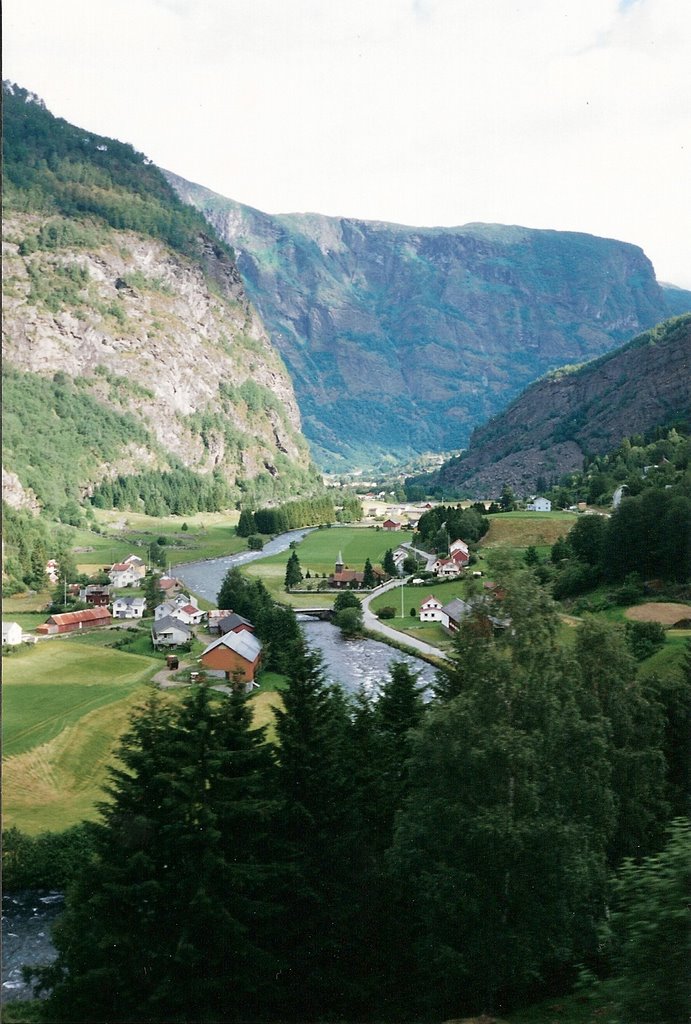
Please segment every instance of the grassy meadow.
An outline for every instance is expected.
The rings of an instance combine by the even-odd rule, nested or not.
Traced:
[[[146,695],[148,681],[160,662],[156,659],[78,642],[69,637],[43,641],[3,659],[4,719],[4,825],[15,825],[28,832],[63,829],[85,817],[94,817],[94,803],[101,798],[100,790],[117,738],[126,726],[131,709]]]

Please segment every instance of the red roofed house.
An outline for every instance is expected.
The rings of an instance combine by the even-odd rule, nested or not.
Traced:
[[[421,621],[434,621],[439,622],[443,621],[442,604],[434,595],[431,595],[421,604],[419,617]]]
[[[382,527],[385,530],[390,532],[392,531],[396,531],[401,529],[401,522],[389,518],[383,522]]]
[[[119,588],[131,586],[136,588],[140,586],[142,577],[137,567],[128,562],[113,564],[108,571],[108,576],[111,583],[114,587]]]
[[[36,628],[36,633],[40,635],[54,635],[92,627],[110,625],[112,621],[111,613],[107,607],[96,607],[80,611],[56,614],[49,617],[45,623]]]

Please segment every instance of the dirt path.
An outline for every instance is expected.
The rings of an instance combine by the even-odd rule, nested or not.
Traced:
[[[172,679],[171,676],[189,667],[191,663],[180,660],[177,669],[170,669],[166,668],[159,671],[153,676],[153,682],[162,689],[168,689],[177,688],[189,685],[187,681],[177,681]]]

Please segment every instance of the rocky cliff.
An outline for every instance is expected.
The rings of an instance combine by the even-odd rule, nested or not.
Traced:
[[[670,314],[648,258],[637,246],[581,234],[477,224],[456,228],[420,228],[311,215],[270,216],[222,197],[166,172],[181,197],[198,208],[235,249],[242,277],[293,377],[306,433],[323,464],[335,468],[340,462],[379,459],[386,455],[464,447],[473,428],[486,421],[533,380],[550,369],[597,356]]]
[[[75,464],[79,464],[79,496],[85,495],[101,478],[148,469],[190,468],[201,474],[219,473],[236,493],[254,485],[264,495],[313,488],[315,479],[290,378],[247,296],[231,254],[201,218],[193,222],[156,168],[129,147],[86,133],[52,117],[31,95],[12,87],[5,92],[5,216],[4,220],[3,343],[5,366],[16,392],[28,374],[74,382],[72,406],[78,397],[96,401],[118,427],[119,441],[115,448],[103,438],[75,437]],[[4,457],[8,468],[41,497],[42,483],[32,471],[31,443],[42,449],[51,443],[51,419],[56,427],[60,412],[46,410],[26,423],[18,406],[7,408]]]
[[[687,314],[656,326],[619,349],[580,367],[557,370],[532,385],[501,414],[473,433],[468,449],[425,480],[427,487],[441,487],[446,493],[476,497],[497,497],[505,483],[521,496],[535,492],[539,477],[548,482],[582,468],[584,454],[603,454],[618,445],[624,437],[645,433],[656,427],[688,422],[691,415],[691,315]]]

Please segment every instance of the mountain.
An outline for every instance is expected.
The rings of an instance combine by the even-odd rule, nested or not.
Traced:
[[[455,228],[418,228],[309,214],[270,216],[164,172],[181,197],[198,208],[235,251],[243,279],[291,373],[302,414],[305,433],[324,469],[429,450],[448,451],[465,446],[472,429],[500,410],[528,384],[554,367],[595,357],[671,314],[649,260],[637,246],[583,234],[479,224]]]
[[[496,497],[506,483],[520,496],[536,492],[539,478],[549,481],[582,468],[584,454],[603,454],[618,445],[624,437],[643,434],[656,427],[688,422],[691,415],[691,313],[659,324],[613,352],[578,367],[563,367],[533,384],[502,413],[473,433],[468,449],[425,478],[418,478],[428,488],[441,488],[445,493],[473,497]]]
[[[51,115],[36,96],[19,87],[4,83],[4,221],[3,248],[4,454],[6,497],[15,505],[40,505],[54,511],[91,493],[100,481],[122,474],[192,471],[228,500],[246,495],[270,497],[314,490],[318,479],[304,439],[291,379],[245,292],[231,250],[197,212],[182,203],[158,169],[128,145],[87,132]]]

